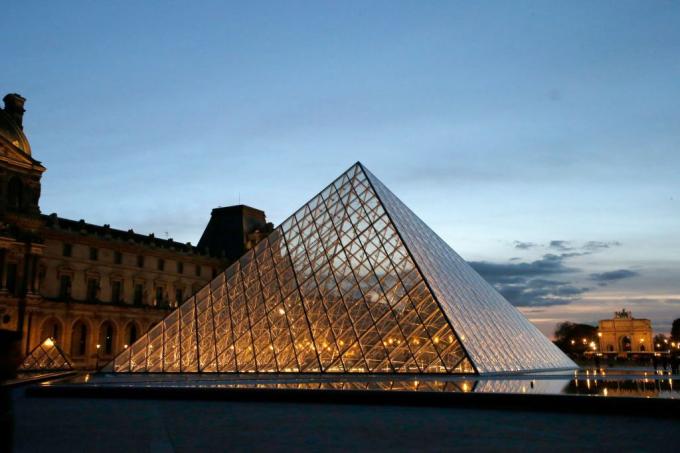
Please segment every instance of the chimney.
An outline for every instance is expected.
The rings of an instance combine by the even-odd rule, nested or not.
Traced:
[[[14,120],[21,130],[23,130],[23,115],[25,111],[24,106],[26,99],[20,95],[15,93],[11,93],[6,95],[3,99],[5,107],[4,108],[5,112]]]

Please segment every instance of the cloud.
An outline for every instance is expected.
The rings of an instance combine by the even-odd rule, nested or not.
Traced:
[[[570,241],[560,240],[552,240],[548,245],[548,247],[559,251],[567,251],[575,249],[571,245]]]
[[[515,248],[524,249],[535,247],[543,247],[559,251],[562,253],[546,253],[540,259],[532,261],[519,261],[516,257],[505,263],[482,261],[469,263],[478,272],[515,306],[528,307],[539,307],[570,304],[581,299],[583,295],[595,287],[576,283],[580,280],[595,282],[599,286],[605,286],[613,282],[637,276],[638,272],[626,269],[621,269],[598,273],[587,274],[585,269],[573,267],[566,263],[569,258],[589,255],[601,250],[622,245],[616,241],[591,241],[580,243],[563,240],[553,240],[546,244],[518,241],[514,241]]]
[[[618,270],[611,271],[600,273],[594,273],[590,274],[590,280],[596,281],[601,286],[606,286],[608,283],[634,277],[640,274],[637,272],[625,269],[620,269]]]
[[[612,247],[617,247],[623,245],[617,241],[610,241],[606,242],[602,241],[588,241],[583,245],[583,249],[590,251],[596,251],[602,249],[606,249]]]
[[[568,304],[580,299],[581,295],[589,290],[589,288],[575,286],[569,282],[565,282],[554,280],[534,279],[518,284],[497,284],[496,286],[500,293],[514,305],[524,307],[536,307]]]
[[[514,247],[517,249],[526,250],[537,246],[538,244],[532,242],[514,241]]]
[[[493,263],[485,261],[475,262],[470,263],[483,277],[492,283],[506,283],[516,281],[517,278],[522,278],[535,277],[558,274],[576,272],[578,269],[571,268],[564,265],[564,259],[574,254],[546,254],[541,259],[530,262],[512,263]]]
[[[588,241],[580,243],[564,240],[552,240],[547,243],[539,243],[527,241],[514,240],[513,243],[515,249],[524,250],[532,249],[538,247],[550,249],[561,252],[565,252],[578,250],[583,254],[593,253],[605,249],[621,246],[622,244],[618,241]]]
[[[665,299],[662,301],[664,304],[679,305],[680,305],[680,298],[667,298],[669,299]]]
[[[565,265],[564,260],[570,257],[580,255],[576,253],[564,253],[559,255],[553,254],[546,254],[541,259],[530,262],[512,263],[470,262],[471,266],[488,281],[495,286],[498,291],[515,306],[534,307],[569,304],[577,299],[589,289],[576,286],[570,282],[554,279],[555,276],[572,274],[580,270]]]

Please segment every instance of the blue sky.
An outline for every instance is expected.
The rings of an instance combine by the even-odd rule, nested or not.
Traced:
[[[676,2],[342,2],[251,2],[247,5],[221,2],[15,2],[5,6],[0,42],[3,59],[0,89],[20,93],[28,99],[25,127],[36,157],[46,165],[41,202],[42,212],[148,233],[196,243],[212,208],[241,202],[264,209],[272,222],[278,223],[352,163],[360,160],[495,285],[548,334],[560,320],[594,322],[625,306],[637,316],[651,318],[657,330],[668,331],[671,320],[680,316],[680,88],[680,5]]]

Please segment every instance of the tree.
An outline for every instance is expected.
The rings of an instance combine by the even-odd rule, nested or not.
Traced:
[[[658,334],[656,335],[655,335],[653,340],[654,348],[655,351],[664,351],[668,349],[669,339],[663,334]]]
[[[597,340],[597,328],[587,324],[572,323],[567,321],[559,324],[556,326],[554,343],[566,353],[575,353],[579,354],[588,350],[590,342]]]
[[[680,318],[678,318],[673,321],[671,331],[671,339],[676,342],[680,342]]]

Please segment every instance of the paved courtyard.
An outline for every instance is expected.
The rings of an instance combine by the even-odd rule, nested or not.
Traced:
[[[645,417],[606,416],[535,412],[416,407],[247,402],[52,398],[26,398],[21,388],[13,391],[16,419],[16,451],[29,453],[52,452],[127,452],[260,451],[484,451],[492,450],[537,451],[669,451],[680,444],[679,421]]]

